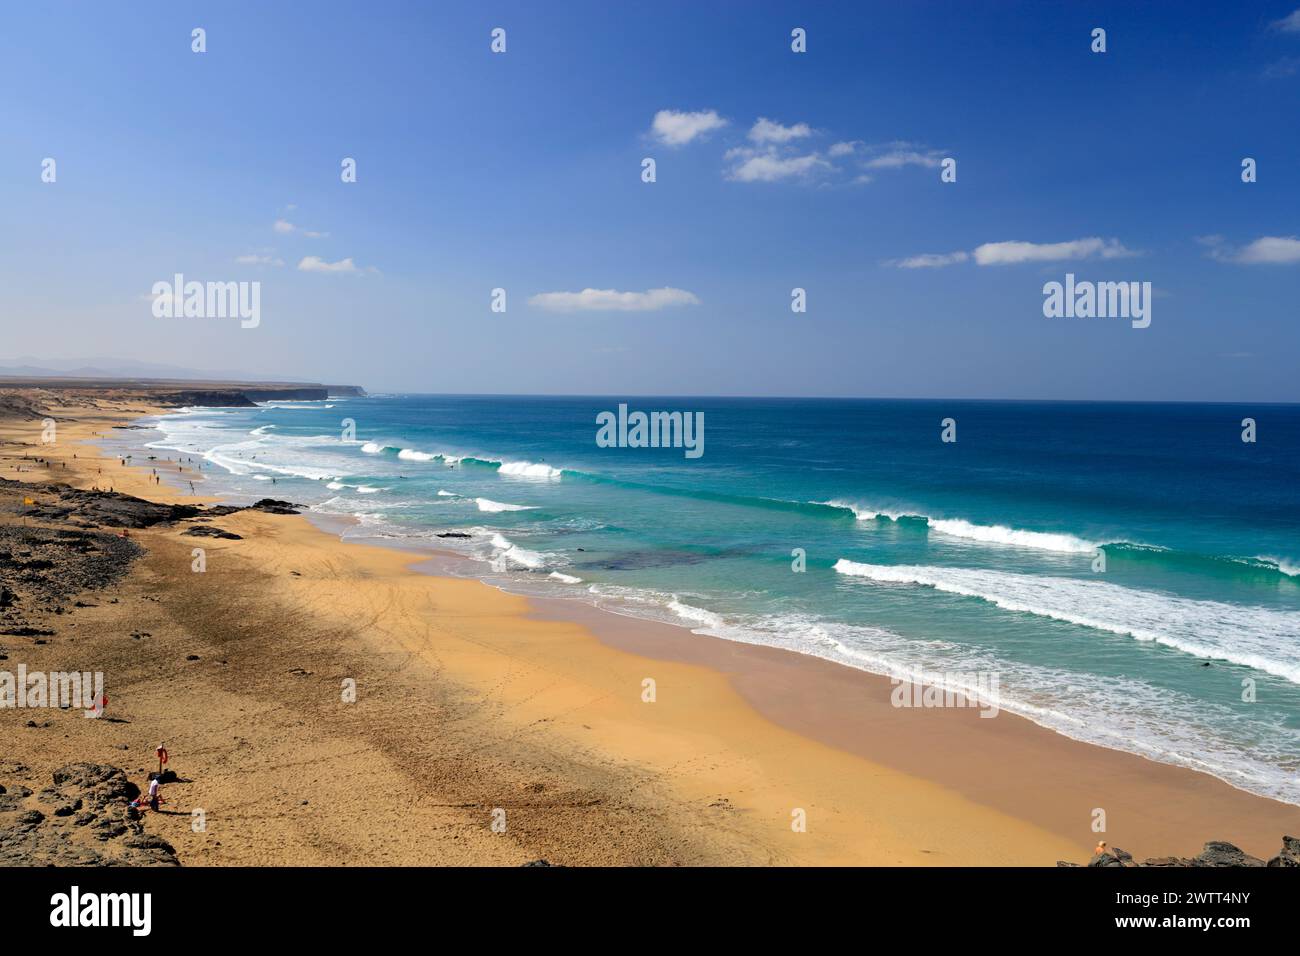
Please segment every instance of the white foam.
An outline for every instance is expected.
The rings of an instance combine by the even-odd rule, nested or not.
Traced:
[[[899,511],[883,510],[845,499],[832,499],[813,503],[849,511],[861,522],[881,520],[896,521],[905,518],[912,518],[925,522],[930,530],[947,536],[976,541],[983,544],[1068,553],[1093,553],[1100,545],[1066,533],[1041,532],[1017,529],[998,525],[980,525],[961,519],[945,519]]]
[[[582,579],[579,577],[562,573],[557,571],[553,571],[547,576],[567,584],[577,584],[582,583]]]
[[[1161,644],[1198,658],[1222,660],[1252,668],[1300,684],[1300,647],[1293,638],[1300,630],[1300,614],[1263,608],[1183,598],[1095,581],[977,569],[937,567],[871,565],[840,559],[833,567],[839,573],[885,583],[927,586],[944,592],[981,599],[1009,611],[1030,614]]]
[[[989,526],[977,525],[961,519],[943,519],[927,518],[929,529],[951,536],[978,541],[982,543],[1067,553],[1091,553],[1097,550],[1098,544],[1067,534],[1021,530],[995,525]]]
[[[1260,556],[1258,559],[1274,566],[1281,573],[1290,577],[1300,577],[1300,564],[1293,560],[1271,556]]]
[[[494,501],[490,499],[480,497],[475,499],[479,511],[492,513],[501,512],[511,512],[529,510],[534,510],[534,506],[524,506],[505,503]]]
[[[398,454],[398,458],[403,460],[420,461],[430,461],[439,456],[408,448],[400,450]]]
[[[491,539],[491,544],[497,551],[492,560],[494,570],[507,572],[512,564],[533,570],[545,567],[546,557],[542,554],[519,547],[498,533],[494,533]]]
[[[380,453],[384,450],[384,446],[380,443],[374,442],[367,442],[361,446],[361,452],[369,454],[376,454]]]
[[[724,620],[713,612],[684,603],[679,600],[678,596],[674,594],[667,605],[670,610],[683,619],[710,628],[718,628],[722,626]]]
[[[562,471],[545,464],[522,461],[503,462],[499,469],[499,474],[516,477],[548,479],[561,477]]]
[[[900,518],[905,516],[904,512],[880,510],[870,508],[861,504],[840,499],[833,499],[825,502],[814,502],[814,504],[821,504],[831,507],[851,511],[859,521],[867,521],[880,519],[896,521]]]

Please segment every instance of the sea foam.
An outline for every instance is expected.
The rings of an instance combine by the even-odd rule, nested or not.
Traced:
[[[977,569],[939,567],[871,565],[840,558],[833,567],[836,572],[882,583],[927,586],[947,593],[976,598],[1012,612],[1029,614],[1160,644],[1199,658],[1221,660],[1259,670],[1300,684],[1300,647],[1286,636],[1300,633],[1300,614],[1257,607],[1189,599],[1097,581]]]

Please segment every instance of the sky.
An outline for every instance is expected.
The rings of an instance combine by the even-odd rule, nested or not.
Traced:
[[[1300,401],[1300,13],[1296,3],[946,3],[230,2],[11,4],[0,40],[0,306],[3,365],[19,356],[120,358],[361,386],[377,392],[830,396],[1285,402]],[[261,283],[257,327],[227,317],[156,317],[153,285],[180,272],[188,281]],[[1077,281],[1150,283],[1150,326],[1136,329],[1127,318],[1045,317],[1044,284]],[[1241,181],[1244,158],[1256,160],[1256,182]],[[343,182],[343,159],[356,160],[356,182]],[[792,311],[792,289],[804,289],[806,312]],[[956,182],[943,182],[943,159],[955,159]],[[492,311],[494,289],[505,289],[505,312]],[[804,30],[806,53],[792,50],[793,30]],[[505,52],[491,50],[495,29],[505,30]],[[202,28],[207,50],[194,53],[193,29]],[[654,159],[655,182],[643,182],[644,159]]]

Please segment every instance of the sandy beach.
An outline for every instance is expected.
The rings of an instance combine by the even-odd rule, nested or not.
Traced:
[[[516,865],[540,859],[562,865],[1032,865],[1086,863],[1099,837],[1140,856],[1192,856],[1209,840],[1226,840],[1263,859],[1275,854],[1283,834],[1300,832],[1300,808],[1245,793],[1206,775],[1067,739],[1010,713],[982,720],[976,710],[892,708],[887,679],[789,652],[695,635],[682,628],[621,617],[572,601],[531,599],[437,572],[456,558],[345,542],[301,516],[248,510],[213,518],[209,523],[240,538],[189,537],[184,521],[130,532],[144,552],[120,582],[56,613],[22,608],[52,634],[43,639],[0,636],[6,668],[103,670],[111,721],[51,709],[29,727],[30,712],[0,709],[4,747],[0,784],[25,779],[34,791],[59,767],[79,760],[122,767],[142,787],[158,741],[166,741],[179,781],[164,788],[169,812],[149,815],[146,828],[171,843],[183,865],[309,864]],[[175,461],[130,468],[95,446],[105,433],[155,409],[140,401],[70,402],[57,408],[58,441],[41,445],[41,420],[12,413],[0,423],[0,477],[108,489],[168,504],[210,504],[193,469]],[[53,492],[5,490],[3,522],[24,522],[24,498],[47,502]],[[1106,811],[1106,833],[1092,830],[1096,809]],[[205,571],[193,571],[194,548],[204,549]],[[150,467],[166,467],[170,481],[154,483]],[[204,810],[205,831],[190,826],[195,808]]]

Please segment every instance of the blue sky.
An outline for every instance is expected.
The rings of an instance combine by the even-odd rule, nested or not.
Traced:
[[[518,393],[721,394],[1265,401],[1299,401],[1300,15],[1289,1],[1251,4],[911,3],[252,3],[26,4],[10,8],[0,45],[0,77],[9,93],[0,130],[0,272],[6,345],[0,357],[116,357],[364,385],[375,390]],[[262,322],[154,318],[148,290],[179,271],[192,281],[261,281]],[[1082,280],[1152,282],[1152,323],[1043,317],[1043,285],[1070,272]],[[941,183],[937,161],[957,159],[957,183]],[[791,288],[807,289],[808,312],[791,312]],[[340,182],[342,158],[357,159],[357,183]],[[1242,158],[1258,160],[1258,182],[1241,182]],[[507,312],[490,312],[491,289],[507,289]],[[792,28],[806,29],[808,53],[790,51]],[[1107,52],[1090,52],[1092,28],[1107,30]],[[207,30],[207,53],[191,52],[192,28]],[[642,158],[657,160],[657,182],[641,182]],[[57,183],[41,182],[43,158],[57,160]],[[494,27],[506,29],[506,53],[489,51]],[[965,260],[910,269],[919,256]],[[632,295],[548,296],[591,289]]]

